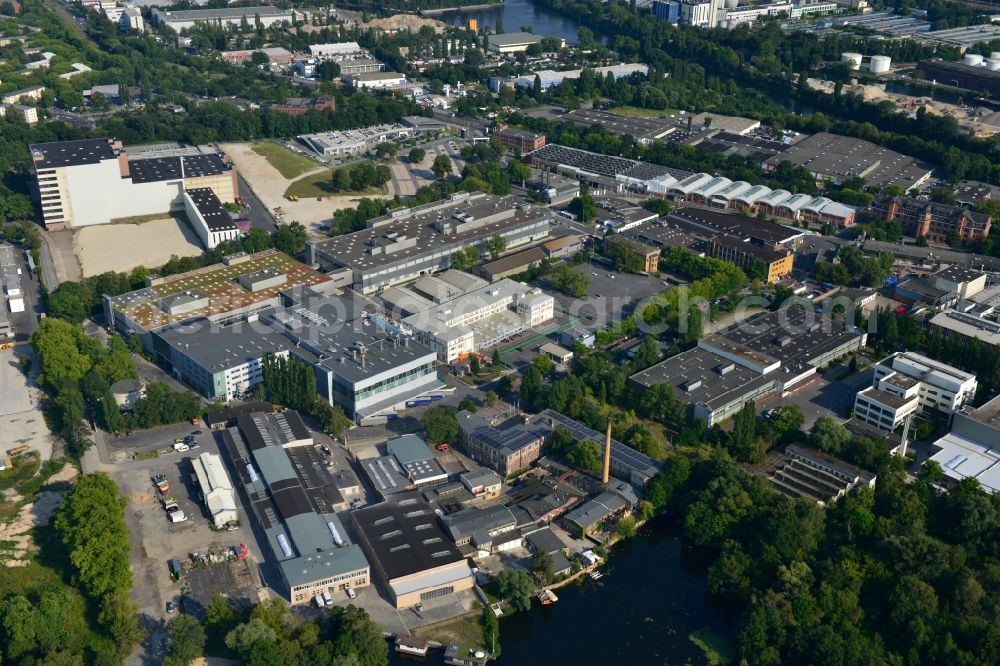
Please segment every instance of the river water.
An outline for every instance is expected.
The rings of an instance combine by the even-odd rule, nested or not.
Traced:
[[[578,38],[579,21],[573,18],[552,11],[545,7],[535,5],[529,0],[506,0],[504,5],[486,10],[449,12],[432,17],[454,26],[466,26],[469,19],[476,19],[479,29],[488,28],[494,30],[498,18],[502,17],[504,32],[518,32],[524,26],[530,26],[536,35],[561,37],[569,43],[576,43]]]
[[[689,638],[690,633],[707,628],[727,637],[732,631],[704,602],[706,584],[702,576],[682,566],[680,538],[665,533],[665,527],[654,520],[634,538],[615,547],[599,581],[585,578],[582,585],[572,585],[556,590],[560,601],[544,608],[536,602],[530,611],[514,614],[501,620],[502,657],[496,663],[500,666],[519,666],[533,664],[585,665],[594,664],[628,665],[707,664],[704,654]],[[437,654],[428,663],[441,663]]]

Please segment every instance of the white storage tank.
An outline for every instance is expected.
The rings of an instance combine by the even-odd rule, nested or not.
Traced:
[[[881,74],[889,72],[891,63],[891,57],[883,55],[875,55],[871,57],[869,71],[876,74]]]
[[[728,9],[733,9],[737,8],[739,0],[725,0],[725,8]]]
[[[841,63],[850,63],[851,68],[856,70],[860,68],[863,58],[862,53],[846,52],[841,54]]]
[[[996,60],[1000,60],[1000,51],[996,51],[998,52],[992,52],[989,58],[990,59]]]
[[[968,54],[964,56],[963,63],[968,66],[978,67],[982,65],[984,59],[982,55],[976,54]]]
[[[986,66],[988,70],[995,71],[1000,71],[1000,58],[995,59],[991,58],[986,60]]]

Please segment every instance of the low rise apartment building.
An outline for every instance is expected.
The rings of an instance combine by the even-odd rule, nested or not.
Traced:
[[[965,207],[938,203],[904,196],[897,197],[883,197],[873,201],[868,213],[891,221],[899,221],[905,235],[917,237],[922,236],[929,241],[937,243],[949,243],[956,237],[965,244],[974,245],[988,237],[991,226],[991,216],[972,211]]]

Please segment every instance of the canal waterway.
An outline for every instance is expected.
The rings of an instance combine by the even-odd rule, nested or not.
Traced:
[[[666,533],[665,526],[654,521],[632,539],[615,546],[607,563],[602,568],[603,576],[598,582],[585,577],[582,584],[573,584],[557,590],[559,602],[544,607],[536,602],[531,610],[501,619],[502,654],[497,666],[521,666],[531,664],[620,664],[624,665],[707,664],[704,652],[689,639],[692,633],[708,629],[718,635],[729,636],[732,631],[704,601],[706,586],[703,576],[683,567],[680,538]],[[438,654],[427,663],[440,663]],[[394,657],[394,664],[407,663]]]
[[[561,37],[569,43],[576,43],[578,38],[579,20],[553,11],[543,6],[534,4],[529,0],[507,0],[503,5],[481,10],[447,12],[433,17],[454,26],[465,26],[470,19],[476,19],[479,29],[487,28],[494,30],[498,18],[502,18],[504,32],[517,32],[524,26],[530,26],[536,35]]]

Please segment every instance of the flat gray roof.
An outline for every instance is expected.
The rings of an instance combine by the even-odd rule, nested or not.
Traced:
[[[493,34],[489,35],[489,44],[492,46],[509,46],[523,44],[540,43],[544,36],[525,32],[515,32],[513,33]]]
[[[907,189],[915,185],[930,173],[934,167],[913,158],[865,140],[824,132],[819,132],[789,146],[782,152],[766,160],[765,164],[775,167],[786,159],[795,166],[801,166],[816,174],[837,179],[844,179],[856,176],[864,177],[867,183],[880,186],[895,184]]]
[[[203,317],[188,323],[154,333],[172,347],[214,374],[224,370],[262,357],[266,351],[278,352],[290,350],[294,345],[286,336],[264,324],[241,321],[225,326],[220,326]]]
[[[406,209],[399,209],[388,215],[370,220],[366,230],[318,241],[315,245],[318,252],[338,264],[367,272],[438,252],[445,248],[457,248],[467,246],[512,228],[539,223],[550,218],[551,213],[546,209],[519,204],[514,198],[480,194],[468,196],[452,196],[447,200]],[[441,224],[448,226],[443,232]],[[456,215],[464,216],[461,220]]]
[[[775,384],[777,378],[773,374],[762,375],[741,365],[726,360],[715,354],[700,348],[693,348],[631,376],[631,380],[645,387],[664,383],[673,387],[674,395],[681,401],[692,404],[702,404],[713,411],[739,400],[744,396],[770,384]]]

